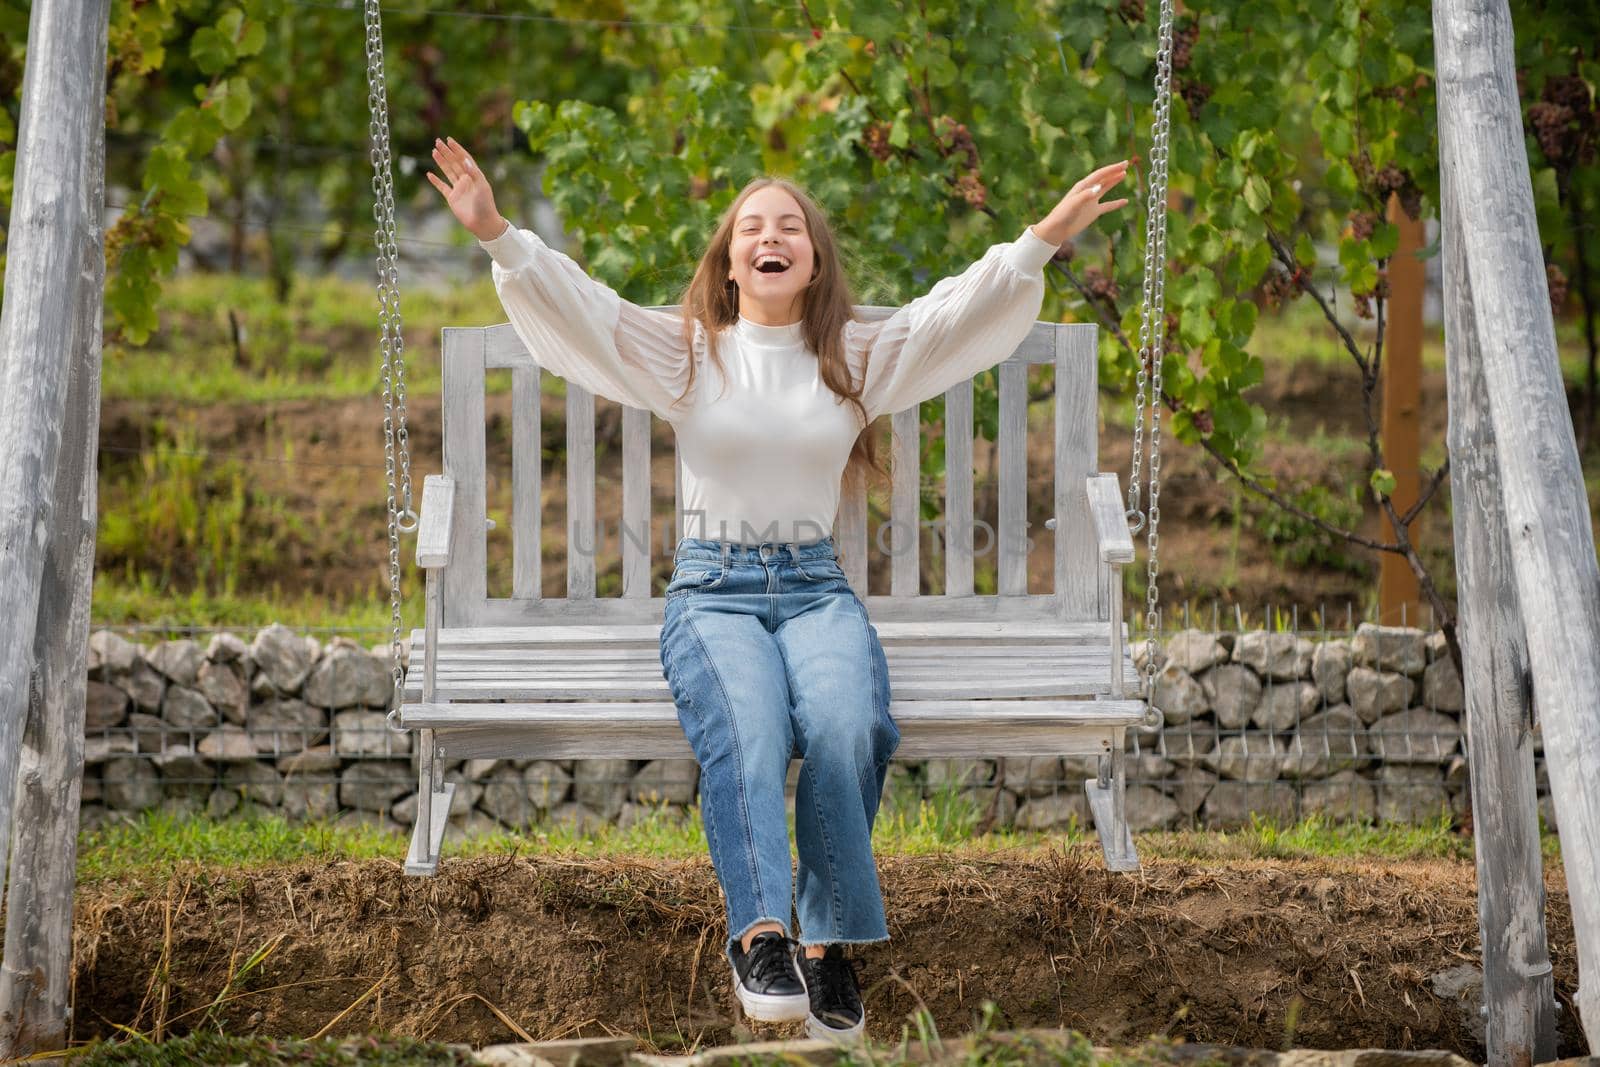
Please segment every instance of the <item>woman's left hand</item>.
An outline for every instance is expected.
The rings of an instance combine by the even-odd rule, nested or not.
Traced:
[[[1098,169],[1072,187],[1045,219],[1033,225],[1032,229],[1037,236],[1058,246],[1073,238],[1101,216],[1128,203],[1127,197],[1101,204],[1100,197],[1104,195],[1126,175],[1129,161],[1125,160]]]

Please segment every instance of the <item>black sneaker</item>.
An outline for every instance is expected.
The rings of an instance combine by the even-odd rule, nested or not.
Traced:
[[[736,942],[733,948],[735,992],[746,1015],[752,1019],[764,1021],[789,1021],[806,1018],[809,1006],[807,991],[792,955],[793,942],[779,931],[764,931],[753,938],[748,953]]]
[[[840,944],[828,944],[822,957],[812,958],[800,951],[797,961],[800,965],[809,999],[806,1032],[809,1037],[843,1042],[859,1039],[864,1031],[864,1007],[861,999],[858,970],[859,961],[846,957]]]

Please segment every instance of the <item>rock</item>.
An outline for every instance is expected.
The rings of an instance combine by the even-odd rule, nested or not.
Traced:
[[[529,789],[521,771],[505,765],[491,774],[483,783],[483,790],[479,805],[484,811],[505,825],[514,829],[523,829],[535,821],[537,809],[529,795]]]
[[[191,688],[196,685],[200,666],[205,659],[197,642],[186,639],[161,642],[147,654],[147,661],[163,675],[177,685]]]
[[[1166,658],[1168,666],[1175,666],[1191,675],[1196,675],[1227,659],[1228,651],[1208,632],[1189,628],[1173,636],[1166,644]]]
[[[1262,695],[1262,685],[1256,674],[1249,667],[1237,665],[1220,665],[1207,672],[1201,679],[1202,689],[1219,725],[1229,729],[1237,729],[1247,724]]]
[[[160,717],[141,712],[134,712],[129,715],[126,729],[129,735],[134,741],[134,750],[141,753],[152,753],[161,751],[164,745],[168,728]]]
[[[219,632],[212,637],[207,647],[205,656],[208,661],[219,664],[233,663],[241,661],[249,655],[249,648],[241,638],[231,632]]]
[[[113,676],[108,676],[106,680],[127,692],[137,706],[149,712],[159,712],[167,683],[162,675],[141,659],[127,673]]]
[[[1424,671],[1423,684],[1423,705],[1436,711],[1460,713],[1464,711],[1464,692],[1461,678],[1452,659],[1444,658],[1430,663]]]
[[[1306,718],[1288,744],[1280,768],[1284,778],[1324,778],[1335,772],[1362,766],[1368,751],[1366,727],[1348,705],[1338,705],[1321,713]]]
[[[1301,681],[1268,685],[1250,720],[1255,726],[1268,731],[1280,732],[1292,729],[1318,707],[1321,693],[1313,683]]]
[[[118,725],[124,721],[131,701],[126,693],[114,686],[90,679],[87,683],[85,730],[90,733]]]
[[[1132,832],[1169,829],[1179,819],[1181,812],[1176,802],[1152,785],[1127,786],[1124,799],[1124,811]]]
[[[694,800],[699,779],[699,767],[694,759],[657,759],[645,763],[634,775],[630,784],[630,797],[634,802],[688,804]]]
[[[1156,677],[1153,689],[1152,702],[1163,714],[1166,725],[1180,725],[1203,713],[1207,705],[1206,695],[1202,687],[1188,672],[1170,660]]]
[[[1019,800],[1016,794],[1008,790],[991,785],[969,787],[957,795],[961,801],[970,805],[982,817],[986,817],[992,810],[994,814],[994,828],[1013,826],[1019,809]],[[1081,795],[1081,786],[1077,789]]]
[[[1253,782],[1270,781],[1277,778],[1284,747],[1272,734],[1258,732],[1249,732],[1244,734],[1222,738],[1205,760],[1207,766],[1224,778],[1245,779]]]
[[[628,798],[630,781],[634,772],[634,761],[626,759],[585,759],[578,762],[574,775],[573,799],[598,813],[608,822],[615,818]]]
[[[180,684],[174,684],[168,688],[162,703],[162,717],[173,726],[182,730],[207,730],[219,722],[219,714],[200,692]],[[194,654],[199,655],[197,645]]]
[[[628,802],[617,817],[616,826],[624,830],[642,822],[646,822],[653,819],[681,823],[687,816],[687,810],[683,807],[670,804]]]
[[[1355,667],[1349,673],[1346,684],[1350,705],[1365,723],[1372,723],[1382,716],[1407,707],[1415,691],[1415,682],[1402,675],[1376,671],[1366,667]]]
[[[86,770],[82,776],[80,787],[80,805],[103,802],[103,780],[96,770]]]
[[[452,819],[464,817],[474,809],[484,792],[484,788],[476,783],[455,783],[448,816]],[[393,807],[391,813],[394,819],[404,824],[414,824],[417,816],[418,802],[418,794],[414,791],[398,801]]]
[[[1014,825],[1019,829],[1041,830],[1070,825],[1075,820],[1078,827],[1086,828],[1092,825],[1092,815],[1084,789],[1080,787],[1030,799],[1017,810],[1014,819]]]
[[[328,737],[326,714],[322,709],[296,699],[290,698],[270,701],[250,706],[247,729],[258,751],[265,754],[292,753],[322,742]]]
[[[1449,799],[1442,780],[1442,772],[1438,767],[1419,764],[1385,764],[1379,768],[1378,785],[1378,818],[1385,823],[1419,823],[1435,819],[1448,810]]]
[[[496,769],[502,764],[502,760],[477,758],[466,760],[462,766],[462,773],[466,780],[477,782],[484,780]]]
[[[923,786],[925,795],[934,796],[947,789],[964,789],[969,787],[985,785],[992,781],[996,770],[995,760],[930,759],[923,766]]]
[[[206,811],[209,816],[214,819],[220,819],[229,816],[239,807],[240,801],[238,793],[231,790],[218,788],[212,791],[207,798]]]
[[[197,685],[200,694],[229,721],[241,725],[245,724],[250,697],[246,686],[237,667],[231,664],[206,662],[199,668]]]
[[[136,750],[136,743],[134,737],[125,733],[86,737],[84,744],[84,761],[86,765],[91,766],[103,763],[116,756],[133,754]]]
[[[1348,643],[1341,639],[1329,639],[1318,644],[1313,654],[1312,677],[1325,703],[1334,706],[1346,700],[1346,679],[1353,664],[1353,654]]]
[[[1215,722],[1197,721],[1180,728],[1165,730],[1162,739],[1167,758],[1179,769],[1203,762],[1215,746],[1219,733]]]
[[[179,745],[169,748],[153,757],[151,761],[158,770],[165,786],[170,787],[176,786],[191,789],[202,787],[200,795],[207,795],[216,782],[216,772],[212,765],[187,745]]]
[[[1161,780],[1170,776],[1176,766],[1173,761],[1150,751],[1145,751],[1136,756],[1130,755],[1126,761],[1126,773],[1130,781],[1149,782]]]
[[[415,788],[417,780],[408,766],[394,762],[373,760],[356,762],[345,768],[339,777],[339,802],[342,807],[369,813],[387,813],[397,800]]]
[[[336,712],[333,716],[333,750],[343,756],[380,755],[387,756],[406,755],[412,751],[412,735],[408,732],[397,732],[389,728],[385,711],[352,710]]]
[[[343,810],[335,819],[333,824],[336,828],[352,830],[374,830],[400,838],[409,836],[410,828],[394,821],[385,810],[380,812],[357,809]]]
[[[477,810],[473,810],[460,817],[450,817],[448,824],[447,835],[449,839],[458,840],[476,838],[504,832],[504,827],[494,819]]]
[[[133,670],[135,663],[139,661],[139,648],[112,630],[99,630],[89,636],[86,657],[86,664],[91,677],[104,681],[114,676],[127,674]]]
[[[1202,821],[1208,828],[1225,828],[1250,825],[1252,813],[1282,824],[1294,821],[1296,814],[1296,794],[1293,786],[1283,782],[1252,783],[1230,780],[1219,780],[1208,794],[1203,809]]]
[[[229,764],[223,774],[223,787],[238,792],[242,801],[252,801],[268,807],[277,807],[283,800],[283,778],[274,768],[258,761]]]
[[[279,694],[288,694],[299,690],[304,683],[314,660],[306,641],[287,627],[276,623],[259,631],[250,649],[251,659]]]
[[[1426,664],[1426,636],[1421,630],[1409,627],[1394,627],[1363,623],[1358,628],[1352,642],[1352,650],[1355,661],[1362,666],[1407,675],[1420,675]]]
[[[337,647],[324,656],[311,672],[305,683],[304,697],[307,701],[320,707],[342,709],[357,706],[383,708],[388,705],[393,681],[385,663],[359,648]]]
[[[1022,797],[1038,797],[1050,794],[1059,790],[1063,781],[1063,771],[1059,757],[1009,757],[1000,762],[1000,785]]]
[[[535,760],[522,769],[521,773],[527,788],[527,797],[534,807],[542,811],[553,808],[567,799],[573,782],[573,774],[561,764],[553,761]]]
[[[1486,1019],[1480,1010],[1483,1005],[1484,979],[1479,967],[1469,964],[1459,964],[1428,976],[1429,989],[1435,996],[1454,1007],[1461,1026],[1481,1045],[1486,1044]]]
[[[1172,798],[1181,819],[1191,819],[1199,810],[1218,780],[1218,775],[1199,767],[1180,767],[1169,781]]]
[[[290,778],[282,783],[281,806],[285,817],[294,820],[326,820],[338,813],[338,783],[330,781],[312,781],[296,778]]]
[[[1324,779],[1305,782],[1301,800],[1303,815],[1319,814],[1337,820],[1371,820],[1376,818],[1377,811],[1376,794],[1373,784],[1354,770],[1341,770]]]
[[[157,810],[164,814],[180,818],[187,818],[197,815],[205,809],[206,795],[187,792],[174,793],[168,791],[157,806]]]
[[[1238,635],[1232,655],[1234,662],[1251,667],[1259,676],[1279,681],[1292,681],[1309,675],[1314,648],[1311,642],[1292,633],[1254,631]]]
[[[1372,753],[1386,764],[1409,763],[1424,763],[1445,764],[1454,756],[1461,738],[1460,728],[1455,718],[1424,708],[1411,709],[1381,718],[1368,729],[1368,745]]]
[[[1446,766],[1444,779],[1447,790],[1453,793],[1470,789],[1470,768],[1467,758],[1461,754],[1451,758]]]
[[[293,776],[305,776],[330,773],[338,770],[342,762],[340,756],[328,746],[317,746],[279,757],[276,762],[277,769],[286,775]]]
[[[608,818],[576,801],[563,803],[551,810],[546,821],[551,827],[566,827],[579,834],[589,834],[599,831],[609,822]]]
[[[1143,677],[1148,662],[1151,643],[1147,640],[1134,639],[1131,644],[1131,653],[1133,662],[1137,672]],[[1156,643],[1154,647],[1156,663],[1156,668],[1158,672],[1164,667],[1166,660],[1166,653],[1160,644]]]
[[[103,792],[107,806],[113,809],[125,811],[139,811],[155,807],[161,801],[162,793],[159,774],[149,760],[131,756],[120,756],[106,761],[102,772]]]
[[[203,737],[196,747],[199,753],[208,759],[224,762],[243,761],[254,761],[258,755],[255,744],[242,728],[230,725],[224,725]]]
[[[251,697],[258,700],[268,700],[275,699],[279,696],[279,692],[275,687],[267,675],[258,671],[251,676],[248,686]]]

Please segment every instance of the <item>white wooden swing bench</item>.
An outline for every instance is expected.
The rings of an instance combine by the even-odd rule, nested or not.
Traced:
[[[1096,326],[1040,323],[999,367],[997,595],[974,594],[974,539],[955,535],[973,528],[973,393],[970,379],[945,392],[946,511],[945,594],[919,595],[919,549],[897,533],[919,527],[920,432],[916,407],[894,413],[890,594],[866,595],[867,513],[863,491],[844,495],[834,530],[843,569],[881,636],[890,670],[893,716],[903,734],[896,758],[1099,756],[1099,775],[1085,784],[1108,869],[1137,870],[1138,860],[1123,811],[1125,736],[1145,715],[1121,617],[1121,566],[1134,560],[1116,475],[1097,473]],[[676,545],[653,546],[636,534],[621,538],[622,594],[597,598],[594,552],[568,552],[566,598],[544,597],[540,589],[540,367],[509,325],[443,330],[443,473],[425,479],[416,558],[426,575],[426,628],[415,632],[397,721],[419,733],[419,804],[405,871],[418,876],[435,874],[454,787],[441,775],[444,758],[691,758],[657,657],[664,602],[652,579],[652,550],[670,559]],[[1046,362],[1055,366],[1054,421],[1054,593],[1027,592],[1026,446],[1028,368]],[[512,597],[487,595],[485,375],[509,368],[512,380]],[[568,381],[566,399],[568,539],[578,544],[596,544],[594,396]],[[650,531],[650,412],[623,407],[622,524],[629,531]],[[861,318],[883,318],[894,309],[862,307]],[[675,530],[683,534],[681,494]]]

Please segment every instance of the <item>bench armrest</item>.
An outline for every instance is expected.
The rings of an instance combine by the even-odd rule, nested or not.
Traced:
[[[1128,528],[1117,475],[1113,473],[1102,473],[1088,477],[1086,487],[1090,511],[1096,532],[1099,554],[1102,561],[1109,564],[1126,564],[1134,562],[1134,550]]]
[[[419,522],[416,551],[418,568],[426,569],[447,567],[451,559],[450,538],[453,516],[454,482],[448,475],[429,475],[425,478]]]

